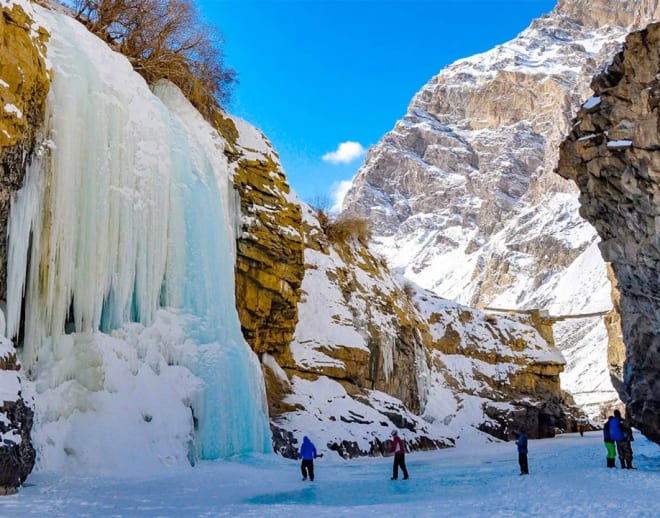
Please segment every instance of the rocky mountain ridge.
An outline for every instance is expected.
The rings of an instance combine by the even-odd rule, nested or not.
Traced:
[[[343,215],[368,217],[374,224],[374,245],[404,277],[440,295],[474,307],[492,306],[513,309],[545,309],[558,316],[605,311],[612,307],[606,269],[596,247],[597,234],[579,215],[575,188],[553,173],[561,140],[571,127],[571,118],[589,94],[589,79],[612,58],[629,30],[649,22],[658,12],[657,1],[637,3],[601,0],[596,8],[591,2],[561,0],[553,12],[538,19],[513,40],[483,54],[460,60],[439,73],[415,95],[404,118],[371,149],[345,199]],[[558,324],[555,329],[556,342],[567,355],[578,358],[581,351],[599,349],[598,355],[605,359],[609,333],[602,319],[592,318]],[[570,364],[566,377],[574,383],[569,387],[594,417],[617,399],[605,367],[589,379],[578,375],[590,357]],[[572,285],[561,279],[574,278]]]

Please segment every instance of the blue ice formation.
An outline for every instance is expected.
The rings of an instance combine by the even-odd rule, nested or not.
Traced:
[[[27,173],[24,185],[12,200],[9,235],[7,335],[17,337],[23,312],[23,365],[37,382],[50,360],[62,355],[62,338],[68,333],[110,332],[134,321],[148,326],[161,306],[177,310],[189,339],[198,344],[196,356],[186,366],[204,382],[205,388],[191,404],[198,427],[194,434],[199,457],[210,459],[248,452],[263,452],[271,450],[263,379],[258,360],[242,336],[234,298],[235,204],[221,137],[195,111],[172,84],[160,83],[153,93],[125,58],[115,53],[68,16],[39,9],[40,17],[51,33],[47,58],[53,70],[43,141]]]

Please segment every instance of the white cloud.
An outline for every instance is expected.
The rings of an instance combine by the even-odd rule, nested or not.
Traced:
[[[348,191],[352,185],[352,180],[344,180],[334,184],[331,188],[331,193],[330,193],[333,204],[330,210],[330,214],[336,214],[340,212],[342,208],[343,201]]]
[[[365,154],[366,150],[359,142],[349,141],[339,143],[337,150],[332,152],[329,152],[323,155],[322,159],[333,164],[349,163]]]

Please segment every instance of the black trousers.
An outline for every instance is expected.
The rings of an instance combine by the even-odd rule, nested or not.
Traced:
[[[301,471],[304,480],[309,477],[310,481],[314,480],[314,460],[302,460],[301,467]]]
[[[633,456],[632,447],[630,441],[626,440],[618,441],[617,440],[616,445],[622,468],[627,469],[625,468],[632,469],[632,462]]]
[[[528,468],[528,464],[527,453],[519,453],[519,460],[520,470],[521,474],[527,474],[529,473]]]
[[[398,478],[398,472],[399,466],[403,473],[404,479],[408,479],[408,472],[405,463],[405,453],[397,453],[394,455],[393,470],[393,478],[396,479]]]

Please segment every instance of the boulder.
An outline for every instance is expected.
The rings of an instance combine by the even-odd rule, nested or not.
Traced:
[[[7,338],[0,338],[0,392],[2,400],[0,404],[0,494],[13,494],[19,486],[23,484],[34,467],[36,455],[30,436],[34,414],[31,402],[27,401],[23,394],[18,363],[13,345]]]

